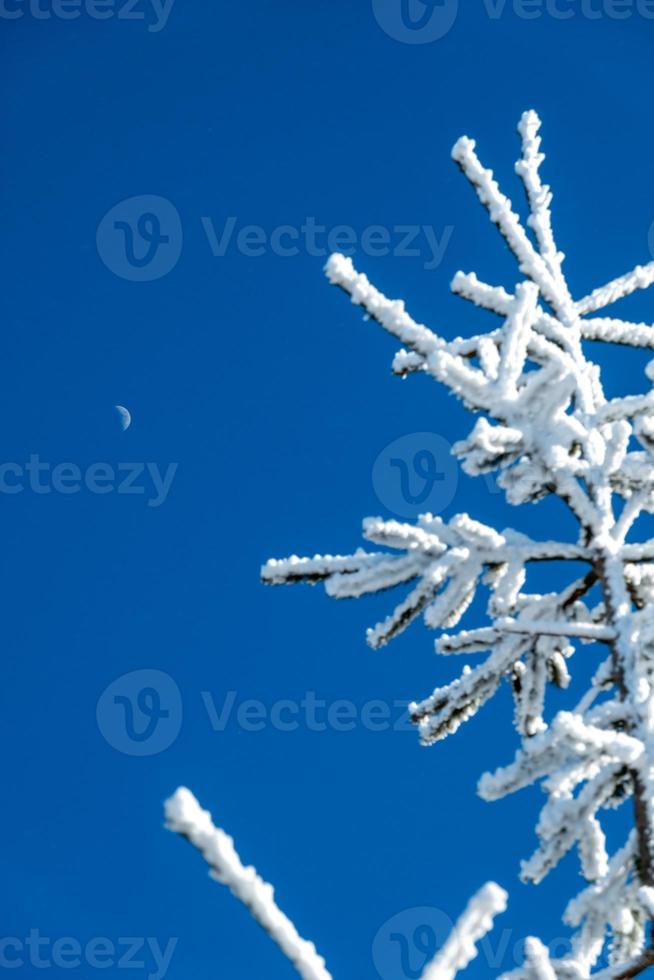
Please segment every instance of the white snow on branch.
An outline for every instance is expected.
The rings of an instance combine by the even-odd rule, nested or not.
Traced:
[[[165,804],[166,827],[187,838],[200,852],[211,869],[211,876],[230,890],[249,910],[254,918],[270,936],[290,961],[303,980],[331,980],[331,976],[313,944],[301,938],[293,924],[275,903],[273,887],[262,880],[253,867],[243,866],[231,838],[222,830],[214,826],[209,812],[202,809],[192,793],[181,786]]]
[[[645,266],[638,266],[632,271],[613,280],[607,284],[595,290],[575,304],[578,313],[583,314],[594,312],[611,304],[629,295],[638,289],[645,289],[654,283],[654,261]]]
[[[545,157],[540,151],[541,140],[539,133],[541,123],[537,114],[532,110],[524,113],[518,127],[519,132],[522,137],[523,153],[515,168],[525,186],[531,210],[528,223],[535,233],[538,242],[540,254],[559,288],[566,288],[562,275],[561,268],[564,257],[556,248],[552,228],[550,207],[552,200],[552,195],[548,186],[542,184],[539,171]]]
[[[353,303],[362,306],[367,314],[376,320],[390,333],[425,357],[439,347],[443,346],[444,342],[423,325],[414,321],[406,311],[402,300],[389,300],[372,285],[365,275],[356,272],[351,259],[339,254],[334,254],[329,259],[325,267],[326,275],[331,283],[344,289],[350,296]]]
[[[512,209],[511,201],[502,193],[490,170],[483,168],[475,151],[476,143],[467,137],[462,137],[457,142],[452,151],[453,158],[459,165],[475,188],[482,203],[487,209],[492,222],[496,224],[512,250],[518,262],[520,270],[538,285],[545,298],[549,301],[554,301],[557,295],[552,276],[542,256],[535,250],[522,226],[518,217]]]
[[[525,942],[525,963],[520,969],[504,975],[500,980],[558,980],[558,975],[550,958],[548,949],[536,937],[528,937]]]
[[[485,885],[470,901],[444,945],[435,958],[425,969],[422,975],[422,980],[453,980],[459,971],[465,969],[477,954],[476,944],[492,929],[494,917],[505,911],[507,902],[507,893],[495,883],[491,882]]]
[[[578,623],[548,622],[544,620],[536,620],[532,621],[522,620],[514,622],[498,620],[494,628],[500,633],[521,633],[535,635],[563,636],[580,638],[599,641],[610,641],[615,639],[617,634],[613,628],[593,623]]]
[[[512,529],[497,530],[463,513],[446,520],[424,513],[414,524],[377,516],[364,520],[363,537],[381,550],[268,561],[261,574],[270,585],[322,582],[328,595],[342,600],[403,587],[403,593],[384,618],[366,633],[369,645],[381,648],[421,617],[427,629],[440,631],[434,646],[439,654],[478,658],[409,709],[425,746],[453,734],[506,684],[510,687],[520,746],[512,762],[481,778],[478,792],[489,801],[538,783],[546,795],[537,826],[538,847],[522,868],[523,879],[538,882],[575,848],[586,886],[567,906],[564,919],[574,930],[571,955],[554,961],[540,940],[527,941],[524,964],[507,977],[524,980],[629,980],[654,965],[654,840],[654,542],[635,535],[643,514],[654,514],[654,361],[644,367],[651,386],[607,398],[589,340],[654,350],[654,325],[593,314],[654,282],[654,262],[639,266],[575,301],[567,284],[553,228],[551,189],[543,182],[540,119],[532,110],[520,120],[521,154],[515,168],[526,190],[528,217],[523,222],[467,136],[458,141],[451,153],[516,258],[520,275],[508,286],[484,282],[473,272],[456,272],[452,292],[498,317],[485,331],[465,338],[435,331],[411,318],[402,300],[389,299],[346,257],[334,254],[325,265],[327,278],[402,344],[392,368],[401,377],[418,372],[440,382],[476,416],[470,429],[452,448],[467,475],[494,474],[510,505],[534,504],[548,496],[558,498],[577,524],[577,539],[535,541]],[[505,893],[491,884],[473,900],[448,941],[424,975],[427,980],[448,980],[469,962],[493,915],[503,907]],[[591,667],[592,680],[572,711],[548,710],[551,692],[568,687],[575,645]],[[604,811],[633,798],[634,828],[624,846],[611,852],[603,829]],[[557,586],[549,593],[534,592],[532,580],[536,562],[559,562]],[[473,629],[464,620],[474,599],[484,593],[487,621]],[[601,956],[608,956],[609,966],[600,971]],[[597,657],[599,642],[610,650]]]

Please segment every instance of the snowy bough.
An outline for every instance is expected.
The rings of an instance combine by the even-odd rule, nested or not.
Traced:
[[[468,475],[494,473],[510,504],[521,506],[555,494],[574,516],[579,527],[577,541],[535,540],[513,530],[498,531],[463,513],[446,522],[427,513],[412,524],[372,517],[363,522],[364,539],[382,550],[356,550],[353,555],[271,560],[262,571],[266,583],[322,582],[332,598],[356,597],[409,583],[409,592],[385,620],[367,632],[373,649],[388,643],[421,615],[429,628],[439,631],[437,652],[471,658],[458,679],[410,706],[425,746],[454,733],[507,682],[512,689],[520,747],[513,762],[480,779],[479,793],[490,801],[539,782],[547,795],[537,826],[539,848],[522,865],[522,880],[539,883],[572,848],[577,851],[586,887],[568,903],[563,918],[574,930],[570,955],[553,961],[538,939],[528,939],[524,966],[506,975],[516,980],[628,980],[654,966],[654,540],[629,540],[640,515],[654,512],[654,360],[644,368],[652,384],[649,393],[606,399],[598,366],[589,357],[587,340],[654,350],[654,326],[600,315],[606,306],[654,282],[654,262],[625,274],[578,300],[572,298],[562,271],[563,257],[552,236],[550,189],[541,181],[540,122],[535,112],[526,112],[518,125],[523,149],[515,170],[524,184],[530,214],[525,228],[467,137],[458,140],[452,154],[516,258],[521,277],[512,292],[459,271],[451,287],[462,298],[497,315],[496,329],[464,339],[446,340],[411,318],[402,301],[387,299],[341,254],[329,258],[327,278],[401,343],[392,368],[400,376],[423,371],[448,388],[478,417],[470,433],[452,448]],[[307,980],[328,979],[324,963],[275,905],[271,887],[241,865],[231,842],[184,789],[167,804],[168,825],[200,848],[217,879],[232,888]],[[444,947],[422,975],[429,980],[449,980],[470,961],[481,938],[505,903],[504,891],[490,883],[473,899]],[[606,647],[588,689],[575,708],[544,719],[548,687],[566,688],[574,645],[592,643]],[[575,563],[557,591],[542,595],[526,591],[528,568],[533,562]],[[607,810],[629,806],[631,831],[614,853],[608,853],[602,818]],[[488,589],[487,622],[475,629],[454,631],[481,586]],[[597,967],[607,954],[609,967]]]

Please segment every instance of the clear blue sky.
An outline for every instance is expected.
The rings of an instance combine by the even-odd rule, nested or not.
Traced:
[[[388,370],[396,346],[323,279],[321,246],[301,231],[297,255],[282,255],[269,236],[281,226],[351,226],[358,241],[357,263],[386,293],[405,297],[414,315],[450,336],[479,328],[482,315],[449,295],[449,280],[460,267],[511,287],[518,272],[449,154],[456,137],[467,132],[518,203],[516,122],[530,106],[542,114],[558,237],[577,296],[650,257],[648,237],[653,218],[651,62],[654,20],[607,0],[540,10],[465,1],[446,35],[421,45],[404,41],[396,2],[330,0],[176,1],[165,24],[140,0],[141,19],[95,16],[88,5],[72,20],[7,0],[2,12],[1,195],[2,345],[0,360],[1,457],[5,487],[22,478],[22,492],[0,494],[2,540],[3,674],[0,695],[4,795],[0,931],[4,937],[108,938],[117,951],[103,972],[88,962],[64,971],[69,977],[121,977],[122,937],[179,938],[166,975],[171,980],[284,980],[294,973],[235,900],[208,879],[197,854],[162,828],[162,800],[184,782],[236,838],[241,855],[276,885],[279,902],[324,954],[336,980],[403,980],[390,939],[373,939],[388,920],[408,909],[431,907],[432,924],[457,915],[471,893],[489,877],[509,888],[513,900],[492,942],[507,946],[496,970],[480,961],[468,971],[473,980],[513,966],[513,945],[534,930],[547,941],[561,935],[560,912],[579,879],[572,859],[537,890],[517,884],[519,860],[533,850],[538,791],[488,806],[474,796],[479,773],[511,759],[515,746],[506,691],[452,741],[422,750],[414,733],[308,729],[247,731],[232,715],[223,731],[213,731],[206,702],[220,710],[229,692],[272,708],[281,698],[394,702],[425,696],[459,666],[438,658],[421,623],[380,653],[366,649],[363,630],[384,616],[394,596],[334,605],[319,589],[267,590],[259,584],[259,565],[270,556],[349,551],[360,543],[360,520],[369,513],[393,516],[393,499],[373,484],[373,462],[391,441],[426,430],[451,443],[471,427],[461,407],[423,377],[400,382]],[[119,726],[112,682],[136,670],[159,671],[148,686],[170,703],[169,747],[140,757],[120,750],[135,744]],[[536,536],[572,533],[555,505],[509,513],[500,497],[462,476],[444,515],[466,510],[503,528],[510,521]],[[425,225],[414,256],[362,254],[362,234],[374,224],[389,230],[392,253],[402,225]],[[611,386],[645,387],[637,355],[611,357]],[[52,467],[71,462],[97,491],[54,492]],[[132,483],[144,493],[117,493],[118,466],[151,463]],[[138,209],[147,215],[131,266],[125,250]],[[626,303],[631,318],[652,321],[653,295]],[[152,479],[178,464],[169,491],[158,507]],[[221,256],[212,254],[207,229],[220,238],[230,216],[235,229]],[[598,651],[582,646],[576,669],[584,676],[597,661]],[[413,941],[422,913],[409,912],[396,927]],[[133,424],[123,433],[113,405],[128,406]],[[30,455],[51,468],[26,476]],[[41,975],[23,948],[24,976]],[[155,972],[150,953],[134,979]],[[446,246],[435,261],[428,234]],[[120,205],[143,194],[161,201]],[[148,243],[162,250],[149,267]],[[142,702],[156,716],[156,696]]]

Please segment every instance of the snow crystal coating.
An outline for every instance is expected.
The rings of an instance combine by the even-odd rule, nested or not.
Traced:
[[[495,916],[505,911],[508,897],[506,892],[495,883],[490,882],[483,887],[470,901],[442,948],[431,963],[427,965],[422,975],[422,980],[453,980],[460,970],[464,970],[477,954],[476,943],[491,930]]]
[[[409,582],[410,593],[366,635],[373,649],[386,644],[421,616],[428,629],[449,630],[458,625],[481,586],[488,589],[487,625],[439,634],[435,647],[441,655],[486,658],[466,665],[459,678],[409,706],[424,745],[455,733],[507,680],[511,687],[522,745],[513,763],[480,779],[481,796],[493,800],[539,781],[548,796],[537,826],[540,847],[522,866],[523,879],[538,882],[574,847],[588,886],[568,907],[565,920],[576,928],[572,955],[553,962],[538,939],[528,941],[524,966],[510,975],[518,980],[633,977],[654,964],[654,947],[647,944],[646,921],[654,919],[654,540],[634,543],[627,539],[642,513],[654,513],[654,362],[643,365],[652,390],[607,399],[586,342],[612,343],[654,350],[654,326],[594,313],[654,282],[654,262],[638,267],[575,301],[567,285],[552,226],[550,189],[541,179],[540,121],[534,111],[525,113],[518,126],[523,148],[515,169],[525,188],[529,214],[525,225],[479,158],[474,140],[462,136],[451,153],[515,257],[522,277],[512,289],[483,282],[475,273],[457,272],[452,282],[453,293],[500,318],[498,327],[476,336],[448,340],[412,319],[402,301],[388,299],[343,255],[330,256],[326,276],[403,345],[393,360],[393,371],[401,376],[420,370],[446,386],[478,419],[452,450],[470,476],[494,472],[510,504],[521,505],[555,494],[573,514],[580,528],[577,541],[535,541],[512,530],[497,531],[461,513],[447,522],[427,513],[413,525],[371,517],[364,522],[364,537],[387,550],[355,553],[348,558],[315,557],[303,568],[297,559],[266,564],[261,575],[267,584],[323,580],[327,593],[336,598],[360,596]],[[568,686],[572,643],[605,645],[608,654],[576,709],[544,720],[548,688]],[[634,831],[621,849],[609,855],[600,817],[603,809],[620,806],[626,799],[634,802]],[[526,590],[531,566],[540,561],[575,562],[575,570],[554,593],[540,594]],[[608,950],[610,968],[595,973],[601,954]]]
[[[249,910],[253,917],[270,935],[304,980],[332,980],[322,957],[318,955],[313,944],[302,939],[293,924],[275,904],[273,887],[262,880],[253,867],[244,867],[234,847],[233,839],[221,829],[214,826],[210,813],[202,809],[195,797],[187,788],[181,786],[165,804],[166,827],[190,841],[200,852],[209,866],[211,876],[230,890]],[[507,893],[491,881],[485,885],[471,900],[445,944],[432,962],[426,966],[423,975],[424,980],[452,980],[477,954],[476,943],[491,930],[494,916],[506,910]]]
[[[284,915],[275,903],[273,887],[262,880],[253,867],[244,867],[234,847],[233,840],[222,830],[214,826],[209,812],[202,809],[192,793],[181,786],[165,804],[166,826],[171,830],[185,837],[200,851],[211,870],[211,876],[230,890],[249,910],[254,918],[270,935],[304,980],[332,980],[323,960],[317,953],[314,945],[300,937],[292,922]]]
[[[577,852],[585,885],[566,907],[563,920],[574,930],[571,953],[556,960],[536,937],[526,941],[524,963],[503,980],[630,980],[654,966],[654,575],[654,540],[627,540],[641,514],[654,512],[654,360],[643,366],[650,391],[606,398],[599,368],[588,355],[596,342],[654,350],[654,326],[593,314],[654,282],[654,262],[638,267],[575,301],[567,284],[552,225],[550,188],[541,181],[540,119],[532,110],[518,124],[523,148],[515,169],[525,188],[529,214],[525,225],[477,154],[475,141],[463,136],[451,152],[516,259],[520,277],[512,289],[483,282],[475,273],[456,272],[451,285],[454,294],[498,317],[495,328],[474,336],[447,340],[410,316],[403,301],[388,299],[344,255],[332,255],[326,265],[326,278],[403,345],[393,359],[393,371],[401,377],[419,371],[444,385],[477,417],[470,433],[452,448],[468,475],[494,473],[510,504],[523,505],[554,495],[570,510],[580,530],[576,541],[535,540],[512,529],[497,530],[461,513],[447,521],[425,513],[414,524],[372,516],[363,522],[363,537],[381,550],[268,561],[261,574],[268,585],[322,582],[329,596],[343,600],[408,585],[408,595],[366,635],[371,648],[383,647],[420,617],[430,630],[452,630],[458,626],[480,588],[488,591],[487,622],[436,637],[438,654],[472,659],[457,678],[409,707],[425,746],[448,736],[474,715],[506,681],[510,687],[520,745],[513,762],[481,777],[479,795],[492,801],[539,782],[547,797],[537,823],[538,847],[522,865],[523,880],[538,883],[573,849]],[[188,790],[180,789],[166,806],[168,827],[188,838],[203,854],[217,880],[227,885],[271,935],[304,979],[329,980],[323,961],[275,905],[272,888],[241,863],[229,837],[215,827]],[[425,969],[422,980],[451,980],[476,955],[476,946],[506,903],[506,894],[491,883],[474,897],[441,950]],[[572,711],[546,712],[549,691],[569,686],[569,664],[575,652],[575,645],[604,649],[588,688]],[[602,825],[603,813],[627,802],[633,807],[633,830],[611,854]],[[544,594],[527,590],[534,563],[562,562],[561,587]]]

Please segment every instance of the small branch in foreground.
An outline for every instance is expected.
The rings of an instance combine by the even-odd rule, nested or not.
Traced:
[[[192,793],[181,786],[165,804],[166,827],[184,837],[199,850],[210,867],[211,876],[230,890],[249,910],[254,918],[269,935],[291,962],[303,980],[332,980],[323,959],[317,952],[314,945],[300,937],[295,927],[275,903],[273,887],[260,878],[253,867],[244,867],[233,845],[233,840],[222,830],[214,826],[209,812],[202,809]]]
[[[495,883],[490,882],[478,891],[462,914],[444,945],[435,958],[425,969],[422,975],[422,980],[454,980],[458,971],[465,969],[477,954],[476,943],[492,930],[494,917],[505,911],[508,897],[506,892]]]

